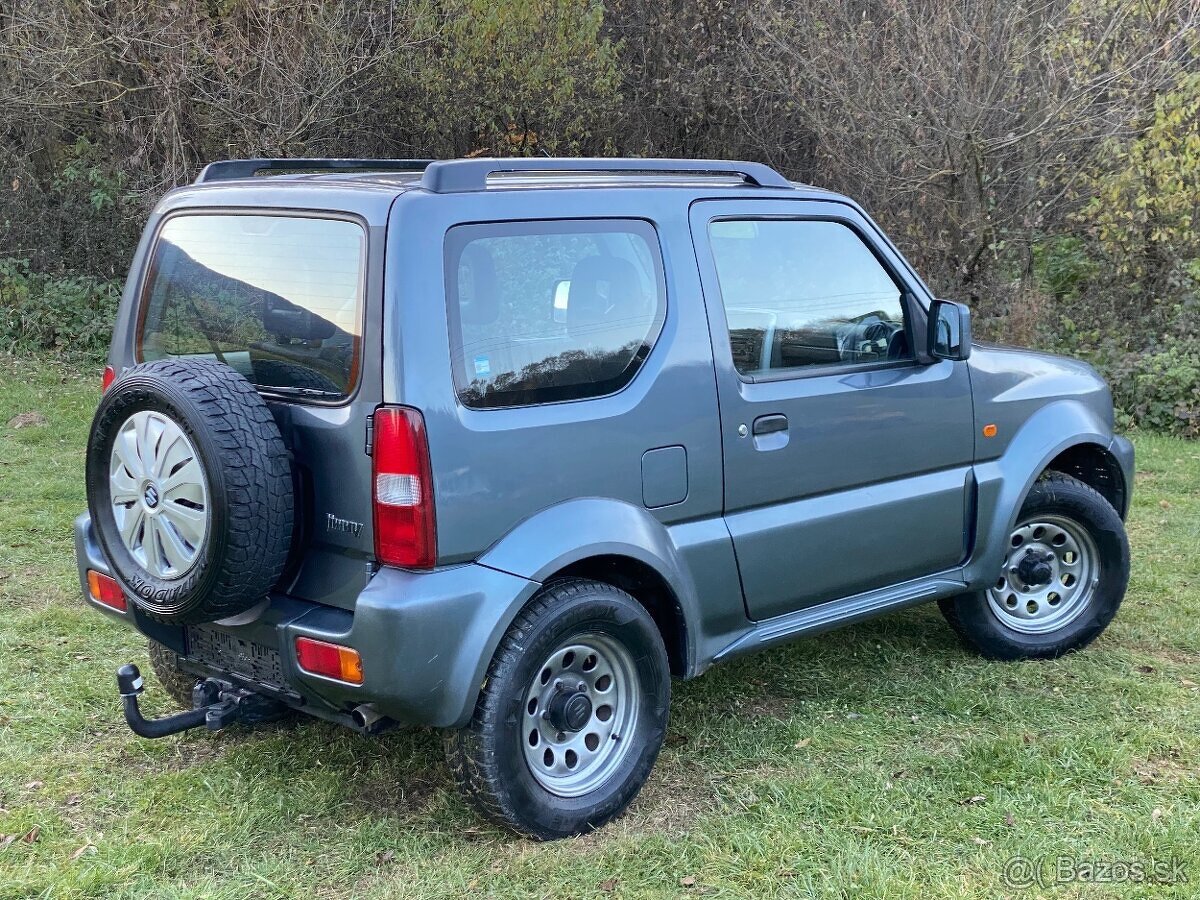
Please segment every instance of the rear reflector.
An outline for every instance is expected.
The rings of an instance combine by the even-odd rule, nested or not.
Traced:
[[[111,366],[105,366],[102,377],[102,393],[106,392],[115,379],[116,375],[114,368]]]
[[[407,568],[431,568],[436,560],[436,533],[429,452],[422,414],[417,410],[405,407],[380,407],[373,415],[373,508],[376,557],[381,564]]]
[[[306,637],[298,637],[295,642],[296,656],[300,668],[306,672],[353,684],[363,684],[363,670],[360,654],[354,649]]]
[[[87,580],[90,598],[97,602],[122,613],[127,612],[127,601],[123,591],[119,584],[111,577],[93,570],[87,570]]]

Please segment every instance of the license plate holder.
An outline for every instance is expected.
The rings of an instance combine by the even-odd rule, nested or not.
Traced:
[[[210,667],[229,672],[251,681],[265,684],[280,689],[287,683],[284,677],[281,655],[278,648],[234,635],[218,629],[204,626],[188,626],[186,630],[187,658]]]

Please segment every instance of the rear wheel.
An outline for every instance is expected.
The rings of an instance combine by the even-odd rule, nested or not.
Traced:
[[[176,654],[165,646],[151,639],[148,643],[149,658],[154,675],[170,696],[181,706],[187,710],[193,707],[192,692],[198,678],[185,672],[179,667]]]
[[[993,584],[983,591],[938,602],[950,626],[968,646],[987,657],[1002,659],[1051,658],[1086,646],[1105,629],[1116,613],[1125,594],[1129,575],[1129,549],[1124,527],[1117,512],[1098,492],[1080,481],[1060,473],[1049,473],[1035,484],[1022,507],[1016,526],[1008,538],[1004,563]]]
[[[651,617],[635,599],[612,585],[574,579],[550,585],[521,612],[501,642],[468,727],[446,735],[446,752],[451,771],[464,795],[489,819],[532,837],[547,840],[585,833],[599,827],[624,811],[648,777],[661,747],[668,716],[670,690],[668,661],[662,639]]]

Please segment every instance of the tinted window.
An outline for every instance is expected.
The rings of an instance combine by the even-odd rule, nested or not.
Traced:
[[[182,214],[167,221],[159,233],[145,288],[140,341],[142,359],[198,355],[223,360],[258,386],[280,392],[334,398],[349,394],[357,374],[361,329],[365,231],[356,223],[341,220],[277,216]]]
[[[711,223],[709,233],[728,325],[735,366],[739,372],[750,377],[806,367],[911,359],[900,288],[855,231],[837,222],[800,220],[722,220]]]
[[[662,269],[655,233],[647,222],[625,220],[600,222],[528,222],[456,227],[448,232],[446,269],[453,375],[458,396],[465,405],[480,408],[535,404],[599,396],[617,391],[631,380],[657,338],[665,312]]]

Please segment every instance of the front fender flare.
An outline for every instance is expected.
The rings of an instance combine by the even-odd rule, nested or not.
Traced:
[[[1065,399],[1045,405],[1027,419],[999,457],[976,464],[975,473],[978,487],[977,528],[971,560],[963,571],[971,590],[979,590],[991,583],[1002,566],[1006,544],[1025,500],[1034,483],[1052,460],[1071,447],[1087,444],[1108,448],[1113,440],[1112,431],[1096,412],[1083,403]]]

